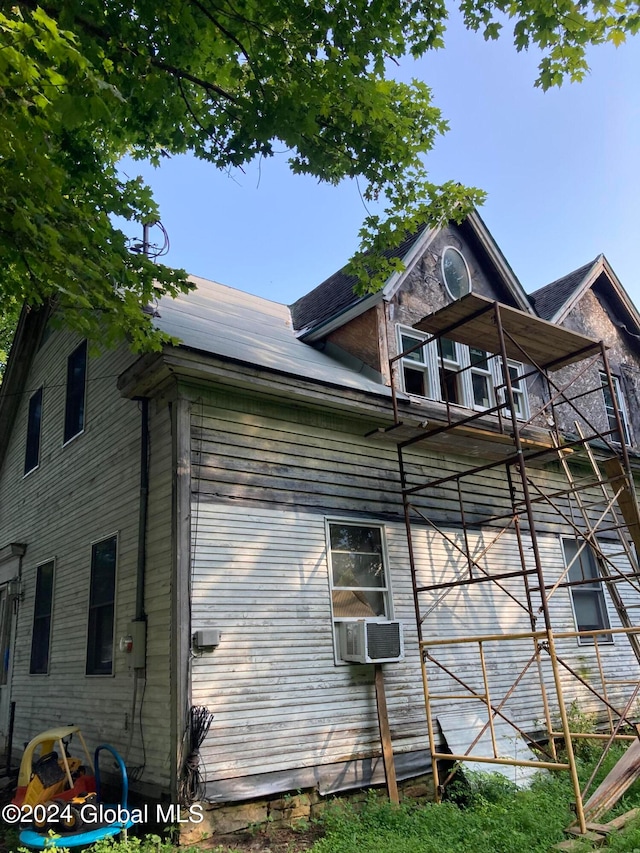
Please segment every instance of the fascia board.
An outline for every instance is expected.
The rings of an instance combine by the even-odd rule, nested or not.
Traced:
[[[605,256],[601,254],[603,268],[610,280],[613,288],[620,301],[632,319],[638,330],[640,331],[640,313],[628,294]]]
[[[203,381],[231,387],[237,390],[266,394],[273,397],[320,405],[324,408],[362,414],[376,412],[381,415],[392,415],[391,389],[386,386],[381,386],[381,394],[307,380],[301,381],[292,376],[283,375],[263,369],[181,348],[167,347],[160,358],[164,369],[175,378],[184,381]],[[409,398],[402,392],[397,392],[397,399],[407,403]],[[155,370],[160,369],[160,363],[156,363]]]
[[[303,341],[311,343],[315,341],[320,340],[326,336],[362,314],[380,302],[382,298],[383,291],[379,290],[369,295],[344,311],[338,314],[319,326],[315,327],[309,332],[304,329],[296,333],[296,337]]]
[[[535,314],[526,292],[505,258],[478,212],[474,210],[467,218],[467,222],[471,225],[482,247],[489,257],[501,276],[507,288],[514,298],[519,308],[527,313]]]
[[[585,275],[579,286],[575,288],[574,292],[571,296],[558,310],[551,319],[550,322],[561,325],[587,290],[591,287],[604,268],[603,264],[604,256],[600,254],[590,269]]]
[[[385,302],[390,301],[402,286],[406,278],[415,266],[419,259],[441,229],[437,228],[425,229],[422,234],[402,260],[405,268],[401,271],[392,274],[382,289],[381,293]]]

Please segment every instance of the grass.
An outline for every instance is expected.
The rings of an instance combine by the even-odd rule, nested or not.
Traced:
[[[574,798],[568,772],[540,775],[528,790],[518,790],[502,776],[487,774],[467,774],[464,782],[452,789],[450,799],[441,804],[407,802],[398,807],[383,801],[372,792],[365,802],[354,805],[338,800],[331,804],[320,821],[324,836],[311,847],[312,838],[306,841],[301,833],[300,843],[292,842],[288,849],[290,853],[309,848],[309,853],[547,853],[555,843],[565,838],[563,831],[573,820],[571,805]],[[122,842],[101,842],[92,848],[93,853],[174,853],[172,843],[154,836]],[[640,853],[640,820],[635,820],[623,830],[608,837],[602,850],[614,853]],[[597,758],[597,747],[583,742],[579,748],[580,775],[584,785]],[[640,783],[636,783],[617,807],[616,814],[640,805]],[[613,749],[598,776],[602,778],[619,757],[622,749]],[[17,851],[6,837],[0,851]],[[235,847],[223,849],[248,853],[249,848],[240,843]],[[575,852],[592,851],[591,845],[582,843]]]
[[[359,810],[341,802],[332,807],[323,819],[326,835],[312,847],[312,853],[547,853],[554,844],[566,838],[563,830],[575,820],[571,806],[574,796],[568,772],[539,775],[529,790],[518,790],[503,777],[491,774],[468,774],[465,785],[459,786],[449,801],[439,804],[404,804],[396,808],[371,796]],[[598,849],[620,853],[640,853],[640,820],[635,820],[623,830],[608,837],[605,846]],[[599,746],[583,741],[578,748],[578,760],[581,782],[585,785],[599,754]],[[640,805],[640,783],[635,783],[610,816],[620,814]],[[617,747],[611,750],[597,776],[597,785],[619,758],[624,749]],[[593,850],[591,844],[581,844],[576,853]]]

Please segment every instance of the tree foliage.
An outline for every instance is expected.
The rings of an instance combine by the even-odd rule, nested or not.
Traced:
[[[366,289],[378,287],[395,265],[380,253],[419,224],[461,218],[482,199],[482,192],[451,182],[438,187],[429,180],[423,157],[447,126],[424,82],[398,83],[388,75],[389,63],[407,54],[417,56],[443,46],[447,13],[443,0],[163,0],[43,0],[0,4],[0,260],[3,270],[0,289],[1,304],[53,300],[71,327],[110,344],[127,337],[138,350],[160,345],[141,306],[162,292],[175,293],[188,287],[186,276],[129,251],[124,234],[113,225],[113,216],[148,224],[159,217],[149,189],[137,180],[122,180],[115,165],[125,152],[158,163],[163,154],[190,152],[221,169],[241,167],[257,156],[268,157],[283,145],[289,150],[291,169],[336,184],[346,178],[361,179],[365,199],[382,201],[383,215],[367,217],[362,230],[362,253],[353,261]],[[618,0],[462,0],[466,25],[492,39],[509,23],[518,51],[535,44],[544,51],[537,84],[544,88],[586,73],[586,46],[610,40],[617,44],[640,26],[637,5]]]

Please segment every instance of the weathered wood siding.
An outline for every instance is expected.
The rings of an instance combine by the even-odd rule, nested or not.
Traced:
[[[392,738],[397,752],[425,749],[427,741],[406,537],[402,517],[395,449],[384,442],[365,440],[366,424],[237,394],[210,391],[195,398],[192,409],[192,456],[193,628],[220,628],[221,645],[192,659],[192,702],[207,705],[216,716],[202,752],[209,780],[228,779],[296,767],[308,767],[372,755],[380,750],[371,673],[362,667],[336,666],[334,659],[325,532],[326,517],[366,518],[385,521],[395,616],[406,623],[406,661],[385,667]],[[426,638],[529,631],[529,615],[517,602],[525,600],[521,581],[508,581],[504,592],[494,586],[459,587],[433,596],[434,607],[423,624]],[[442,534],[425,525],[413,529],[420,584],[464,577],[468,564],[450,538],[463,547],[456,492],[448,486],[448,494],[430,493],[416,501],[442,528]],[[515,532],[486,528],[468,533],[471,550],[490,573],[518,570],[521,561]],[[529,640],[508,645],[496,643],[487,648],[489,689],[500,703],[531,655],[534,644]],[[503,470],[495,468],[466,480],[467,512],[483,515],[507,508],[507,486]],[[559,534],[571,535],[567,525],[553,508],[542,502],[538,507],[541,552],[548,578],[558,578],[564,566]],[[536,667],[527,671],[504,707],[525,729],[534,730],[543,715]],[[410,464],[416,475],[441,474],[483,461],[430,453],[424,448],[413,453]],[[468,684],[482,691],[477,645],[439,650],[437,657],[453,662]],[[638,670],[626,639],[601,649],[610,677]],[[595,683],[594,650],[571,639],[558,644],[564,657]],[[569,592],[559,589],[550,605],[557,630],[575,630]],[[563,483],[555,465],[535,473],[548,489]],[[591,700],[566,674],[567,699]],[[434,685],[449,692],[461,693],[448,676],[437,675]],[[531,542],[522,534],[529,567],[533,567]],[[552,687],[552,674],[546,660],[543,666],[545,682]],[[461,702],[443,703],[443,712],[456,711]],[[612,626],[617,624],[615,611],[610,607]]]
[[[12,698],[16,703],[14,744],[20,744],[46,728],[62,724],[79,724],[91,745],[104,741],[114,744],[132,768],[146,763],[142,779],[168,785],[166,762],[168,721],[168,577],[170,517],[170,462],[168,420],[152,406],[151,464],[152,490],[149,517],[149,556],[147,606],[149,617],[149,670],[142,711],[146,757],[142,749],[139,724],[143,685],[139,683],[135,713],[132,707],[134,677],[130,657],[118,650],[119,638],[129,633],[135,605],[140,479],[140,404],[122,398],[116,387],[117,376],[135,359],[125,348],[88,358],[85,431],[63,447],[63,434],[67,357],[79,343],[78,337],[56,330],[36,353],[16,419],[0,481],[0,541],[26,543],[13,673]],[[118,534],[113,676],[85,676],[89,587],[92,542]],[[55,559],[54,591],[49,674],[29,675],[36,572],[38,564]],[[30,394],[44,385],[39,467],[23,478],[27,415]]]

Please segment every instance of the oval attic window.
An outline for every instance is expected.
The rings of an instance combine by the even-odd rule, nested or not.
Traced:
[[[454,300],[458,299],[471,291],[471,279],[468,267],[463,255],[455,248],[450,246],[445,248],[442,257],[442,272],[445,285],[449,294]]]

